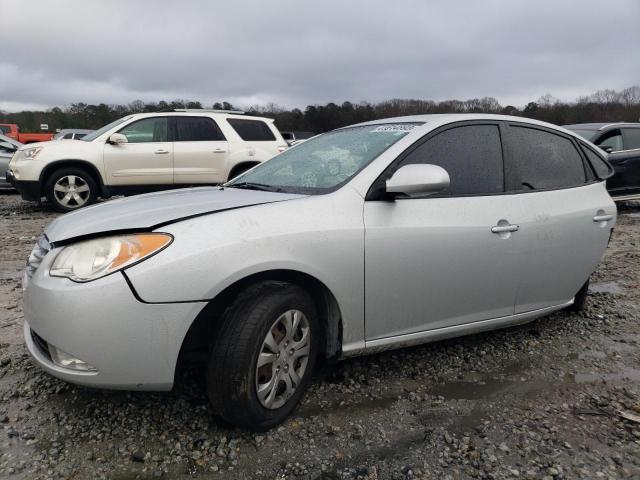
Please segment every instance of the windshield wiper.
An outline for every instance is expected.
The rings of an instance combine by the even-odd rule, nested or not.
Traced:
[[[281,188],[266,184],[257,183],[251,182],[240,182],[228,186],[228,188],[239,188],[244,189],[264,191],[275,192],[281,192],[282,190]]]

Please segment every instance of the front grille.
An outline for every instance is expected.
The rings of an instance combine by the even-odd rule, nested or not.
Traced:
[[[34,331],[31,329],[30,331],[32,339],[37,347],[38,347],[40,351],[47,359],[51,361],[51,357],[48,346],[48,343]]]
[[[28,280],[32,278],[37,269],[40,265],[43,259],[51,249],[51,247],[47,238],[43,233],[38,238],[27,261],[25,272],[26,278]]]

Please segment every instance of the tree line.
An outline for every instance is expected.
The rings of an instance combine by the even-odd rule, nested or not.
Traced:
[[[279,130],[307,131],[318,133],[360,122],[389,117],[422,114],[453,113],[490,113],[522,116],[561,125],[575,123],[598,122],[640,122],[640,86],[633,86],[620,91],[601,90],[572,102],[562,101],[548,94],[520,109],[512,105],[502,106],[494,97],[439,101],[412,99],[394,99],[377,103],[353,103],[346,101],[340,104],[331,102],[324,105],[309,105],[303,110],[297,108],[287,109],[274,104],[252,106],[246,110],[247,114],[274,118]],[[227,102],[217,102],[210,106],[203,106],[200,102],[182,100],[151,102],[137,100],[125,105],[119,105],[75,103],[65,107],[54,107],[44,111],[0,112],[0,123],[17,123],[23,132],[38,131],[41,124],[48,124],[50,131],[67,128],[81,128],[96,129],[116,119],[132,113],[171,111],[177,108],[208,108],[234,110],[234,106]]]

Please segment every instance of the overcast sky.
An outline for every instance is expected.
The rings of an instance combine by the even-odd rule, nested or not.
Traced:
[[[379,101],[393,98],[452,99],[494,96],[503,104],[520,106],[547,93],[568,101],[604,88],[620,89],[640,83],[640,0],[468,0],[267,1],[113,0],[1,0],[0,109],[12,111],[74,103],[126,103],[138,99],[149,101],[180,99],[199,100],[206,106],[223,99],[241,107],[272,102],[291,108],[332,101]]]

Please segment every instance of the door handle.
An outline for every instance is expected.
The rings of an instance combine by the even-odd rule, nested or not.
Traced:
[[[156,154],[168,154],[169,152],[168,150],[162,149],[158,149],[153,152]]]
[[[601,215],[597,215],[593,217],[593,221],[597,223],[601,222],[605,222],[613,219],[613,215],[609,214],[605,214]]]
[[[222,153],[226,152],[226,150],[222,148],[217,148],[215,149],[214,149],[213,153]]]
[[[509,225],[501,225],[493,226],[490,232],[500,234],[498,233],[515,232],[519,230],[519,225],[511,224],[507,224]]]

